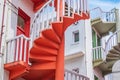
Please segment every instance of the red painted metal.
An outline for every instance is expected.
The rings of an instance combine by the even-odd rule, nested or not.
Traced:
[[[30,57],[29,57],[31,64],[29,68],[27,67],[23,64],[25,66],[20,66],[18,69],[18,70],[22,68],[23,72],[24,73],[19,72],[19,71],[15,73],[10,73],[13,74],[9,76],[13,77],[10,79],[14,79],[18,77],[18,76],[23,78],[27,80],[50,80],[48,79],[55,80],[64,80],[64,33],[67,28],[72,24],[77,21],[80,20],[89,19],[88,14],[84,13],[82,13],[83,15],[81,16],[77,14],[75,14],[71,17],[66,17],[61,14],[62,11],[60,11],[61,16],[59,17],[62,17],[63,21],[59,21],[54,23],[53,22],[50,29],[43,30],[40,37],[34,41],[33,46],[30,51]],[[9,69],[12,65],[12,69],[11,71],[15,71],[17,70],[13,70],[14,68],[16,69],[16,67],[13,62],[13,64],[11,65],[6,65],[5,68],[9,70]],[[60,9],[62,10],[63,9],[62,0],[60,0],[61,5]],[[29,70],[29,73],[26,73],[27,71],[24,72],[25,69]],[[42,44],[46,42],[47,44]],[[41,57],[43,58],[38,58]],[[54,58],[56,59],[51,59]],[[56,1],[58,0],[54,0]],[[57,28],[58,26],[58,30]],[[41,40],[42,39],[44,40]],[[52,44],[54,45],[51,45]],[[48,58],[50,59],[47,59]],[[50,76],[47,76],[48,75]]]

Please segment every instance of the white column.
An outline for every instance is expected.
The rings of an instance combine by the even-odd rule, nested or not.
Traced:
[[[120,30],[120,8],[116,10],[116,29],[119,30]],[[118,42],[120,42],[120,33],[119,31],[118,38]]]
[[[85,29],[85,35],[86,39],[85,44],[85,49],[87,50],[85,50],[86,64],[86,69],[87,77],[91,78],[90,79],[90,80],[94,80],[93,70],[92,59],[92,32],[90,22],[90,20],[85,20],[85,27],[84,25]]]

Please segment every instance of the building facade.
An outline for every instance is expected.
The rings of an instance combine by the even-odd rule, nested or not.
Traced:
[[[1,40],[0,57],[0,80],[72,80],[70,79],[75,80],[75,79],[80,80],[82,79],[87,80],[94,80],[93,74],[92,57],[92,31],[90,23],[90,18],[89,16],[87,0],[73,0],[75,1],[69,0],[15,0],[1,0],[0,3],[0,10],[1,8],[0,17]]]
[[[120,40],[119,42],[120,38],[119,36],[120,30],[119,30],[120,28],[120,24],[119,24],[120,22],[119,17],[120,19],[119,12],[119,7],[117,8],[112,9],[109,11],[108,12],[101,10],[102,9],[98,7],[91,10],[91,19],[92,35],[93,52],[92,55],[93,53],[93,64],[94,72],[96,80],[117,80],[119,79],[118,75],[120,74],[118,68],[118,67],[114,68],[116,67],[113,66],[118,66],[119,64],[119,61],[120,57],[119,59],[120,53],[119,55],[120,46],[119,48],[120,44],[119,46]],[[116,65],[117,63],[118,65]]]

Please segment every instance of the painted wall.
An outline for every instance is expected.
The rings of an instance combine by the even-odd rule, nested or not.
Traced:
[[[1,30],[2,18],[3,8],[4,0],[0,0],[0,30]]]
[[[112,68],[112,72],[114,72],[112,74],[113,80],[119,80],[120,78],[120,60],[116,61]]]
[[[85,20],[85,54],[86,52],[85,56],[86,64],[87,76],[91,79],[89,80],[94,80],[93,70],[92,59],[92,31],[91,27],[90,18],[89,20]]]
[[[6,20],[7,18],[6,22],[7,30],[6,28],[7,32],[6,35],[6,39],[10,39],[10,38],[15,36],[16,34],[16,29],[18,14],[18,10],[13,6],[11,6],[7,5],[6,12]],[[31,19],[31,24],[34,17],[33,6],[33,2],[32,4],[31,0],[25,1],[27,0],[17,0],[19,1],[15,0],[11,0],[11,4],[12,2],[17,8],[21,8]]]
[[[73,69],[78,67],[80,71],[80,74],[83,74],[90,78],[90,80],[93,80],[94,78],[93,73],[92,58],[92,32],[90,22],[90,20],[86,20],[84,21],[79,21],[77,25],[74,25],[74,24],[69,27],[65,33],[65,56],[66,56],[79,53],[79,52],[83,52],[84,54],[85,55],[81,57],[68,60],[65,62],[65,68],[72,70]],[[80,34],[79,37],[80,37],[79,40],[81,40],[77,43],[72,43],[74,42],[73,33],[75,31],[77,31],[78,30]]]
[[[86,68],[85,57],[83,55],[82,57],[78,57],[68,60],[65,61],[65,69],[67,69],[71,71],[74,69],[80,68],[79,69],[79,74],[86,75],[87,73],[86,72]]]
[[[2,20],[3,10],[4,0],[0,0],[0,33],[1,31],[2,24]],[[0,54],[0,80],[3,80],[3,71],[4,73],[3,68],[3,55]]]
[[[4,26],[5,24],[3,38],[2,44],[4,56],[4,64],[6,60],[6,53],[5,55],[6,51],[6,41],[16,36],[17,21],[18,11],[16,8],[8,3],[6,5],[5,11],[5,15]],[[10,0],[17,8],[21,8],[27,15],[28,13],[28,17],[29,15],[31,19],[31,24],[34,17],[35,13],[34,15],[33,8],[33,2],[32,4],[31,0]],[[0,79],[1,80],[8,80],[9,74],[9,72],[5,71],[1,73],[4,74],[4,78],[2,79]],[[4,67],[2,67],[2,70],[4,70]]]
[[[78,22],[77,25],[73,24],[69,27],[68,28],[65,33],[65,53],[66,57],[68,55],[74,54],[79,52],[83,52],[84,54],[85,50],[85,44],[84,46],[85,42],[85,36],[84,32],[85,34],[84,30],[85,32],[84,27],[84,20],[83,22],[82,20]],[[75,44],[74,39],[74,33],[75,31],[79,31],[79,42],[76,42]]]
[[[9,80],[9,71],[5,70],[4,73],[4,79],[1,80]]]

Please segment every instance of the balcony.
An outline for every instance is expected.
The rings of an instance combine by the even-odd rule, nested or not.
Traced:
[[[64,80],[89,80],[89,78],[85,76],[79,74],[75,72],[69,70],[65,70]]]
[[[93,54],[93,61],[94,67],[98,67],[102,72],[104,76],[105,75],[108,74],[112,72],[112,68],[115,62],[120,59],[120,39],[119,34],[120,36],[120,30],[117,30],[116,32],[109,37],[106,43],[105,48],[104,50],[101,46],[100,46],[93,48],[92,52]]]
[[[93,60],[93,63],[94,67],[97,66],[102,63],[102,62],[104,58],[105,50],[101,47],[103,46],[98,46],[92,49]]]
[[[20,68],[21,65],[21,69],[22,68],[26,66],[28,66],[28,61],[29,55],[28,56],[29,45],[29,41],[31,40],[23,35],[20,35],[15,37],[14,38],[7,41],[6,44],[6,49],[7,47],[6,54],[6,58],[5,69],[9,70],[14,69]]]
[[[107,34],[109,31],[113,31],[114,33],[115,29],[116,21],[117,10],[115,9],[110,10],[112,11],[106,12],[102,11],[101,8],[97,7],[98,8],[94,8],[94,9],[90,11],[91,21],[92,28],[97,32],[100,37],[103,35]]]

